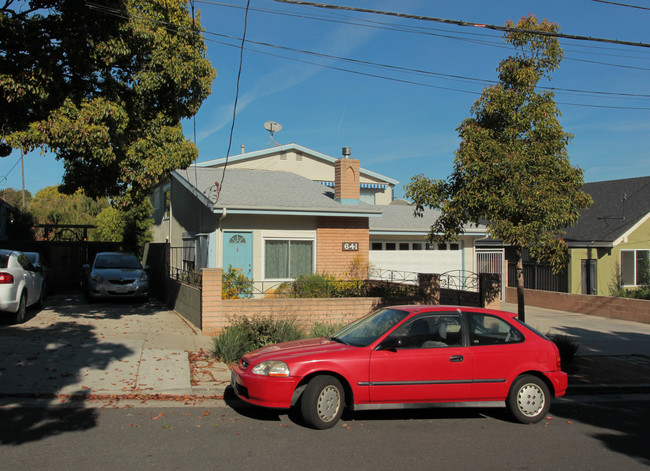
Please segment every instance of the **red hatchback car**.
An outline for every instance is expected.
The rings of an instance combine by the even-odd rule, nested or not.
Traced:
[[[560,355],[556,346],[539,332],[517,319],[513,313],[485,309],[449,306],[394,306],[376,311],[350,325],[332,337],[282,343],[265,347],[244,355],[232,373],[232,385],[238,397],[252,404],[273,408],[299,408],[304,421],[313,428],[323,429],[335,426],[345,407],[356,410],[391,409],[418,407],[507,407],[519,422],[534,423],[546,418],[552,397],[564,396],[567,386],[567,375],[560,370]]]

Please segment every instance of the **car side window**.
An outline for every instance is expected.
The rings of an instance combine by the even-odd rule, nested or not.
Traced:
[[[23,254],[19,255],[18,254],[17,260],[24,270],[31,271],[36,271],[34,267],[27,257]]]
[[[437,314],[435,315],[425,315],[417,317],[413,319],[401,326],[386,339],[387,344],[396,346],[399,348],[416,349],[425,348],[436,348],[462,345],[462,327],[460,314]]]
[[[470,345],[476,346],[518,343],[524,340],[523,334],[513,326],[498,317],[486,314],[470,313],[469,318],[470,330],[469,328]]]

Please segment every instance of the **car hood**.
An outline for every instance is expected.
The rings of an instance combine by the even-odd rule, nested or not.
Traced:
[[[97,268],[92,270],[92,274],[96,274],[101,276],[105,278],[113,279],[128,278],[140,278],[142,273],[142,269],[128,268]]]
[[[251,364],[256,364],[262,361],[269,360],[280,360],[285,361],[305,356],[314,358],[322,354],[329,354],[336,352],[355,350],[359,348],[343,344],[323,338],[315,338],[317,339],[301,340],[281,343],[267,346],[244,355],[244,360]]]

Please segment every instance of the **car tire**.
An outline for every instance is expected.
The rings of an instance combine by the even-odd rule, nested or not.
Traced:
[[[14,323],[16,324],[20,324],[24,322],[25,322],[26,316],[26,300],[25,295],[26,294],[22,293],[19,300],[19,304],[17,312],[15,314],[14,319]]]
[[[550,392],[548,387],[542,379],[532,375],[522,375],[515,380],[510,390],[507,400],[507,404],[511,413],[517,421],[527,424],[536,423],[544,419],[550,407]]]
[[[341,417],[344,408],[345,400],[345,393],[340,381],[332,376],[322,375],[314,377],[310,380],[302,395],[300,403],[301,415],[306,424],[315,429],[325,429],[333,427]]]
[[[41,290],[37,304],[38,309],[43,309],[45,304],[46,293],[47,287],[44,281],[42,284]]]

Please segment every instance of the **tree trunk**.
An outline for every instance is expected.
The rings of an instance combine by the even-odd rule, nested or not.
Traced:
[[[522,247],[515,247],[516,261],[516,271],[517,293],[518,313],[518,317],[521,321],[525,322],[525,313],[524,290],[524,281],[523,266]]]

